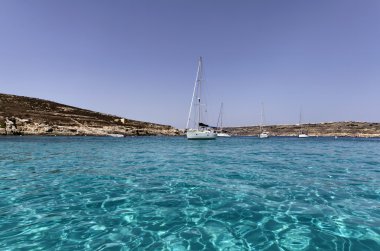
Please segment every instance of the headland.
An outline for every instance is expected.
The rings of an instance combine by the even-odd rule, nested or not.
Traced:
[[[133,120],[116,116],[92,111],[41,99],[28,97],[5,94],[0,94],[0,135],[40,135],[63,136],[82,136],[86,135],[91,136],[121,135],[126,136],[151,135],[155,136],[160,135],[170,136],[179,135],[179,131],[171,126]]]

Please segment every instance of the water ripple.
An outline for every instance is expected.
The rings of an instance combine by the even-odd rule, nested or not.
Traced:
[[[294,138],[272,138],[265,140],[246,138],[219,139],[215,141],[188,141],[183,138],[157,137],[123,138],[70,137],[2,137],[0,143],[0,249],[53,250],[380,250],[380,140],[340,139],[336,140],[324,138],[302,140]]]

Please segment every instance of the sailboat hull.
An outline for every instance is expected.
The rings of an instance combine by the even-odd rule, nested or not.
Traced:
[[[189,130],[191,131],[187,131],[186,135],[188,140],[211,140],[216,139],[217,135],[215,132],[208,130]]]

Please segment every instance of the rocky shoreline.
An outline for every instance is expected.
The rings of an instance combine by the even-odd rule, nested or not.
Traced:
[[[161,135],[170,136],[180,135],[180,131],[170,126],[132,120],[111,115],[104,114],[40,99],[6,94],[0,94],[0,135],[30,135],[65,136],[149,136],[157,136]]]
[[[349,122],[330,122],[326,123],[304,124],[302,126],[302,131],[313,137],[356,137],[369,138],[380,137],[380,123],[358,122],[351,121]],[[268,125],[270,126],[265,126],[265,130],[269,133],[270,136],[298,136],[301,129],[301,125]],[[224,128],[225,131],[234,136],[257,136],[260,132],[260,126],[246,126],[244,127],[232,127]]]
[[[171,126],[138,121],[111,115],[101,113],[40,99],[6,94],[0,94],[0,135],[34,135],[57,136],[113,136],[117,137],[126,136],[178,136],[183,135],[183,132]],[[310,136],[331,137],[361,137],[365,138],[374,137],[380,137],[380,123],[358,122],[351,121],[349,122],[336,122],[309,124],[302,124],[302,130]],[[301,130],[301,125],[270,125],[265,127],[265,130],[269,132],[270,136],[297,136]],[[241,127],[228,127],[223,129],[232,136],[257,136],[260,132],[260,126],[245,126]]]

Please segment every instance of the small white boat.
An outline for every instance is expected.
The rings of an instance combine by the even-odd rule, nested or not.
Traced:
[[[202,82],[203,68],[202,61],[202,57],[200,57],[198,65],[197,74],[196,80],[194,86],[193,94],[190,106],[188,118],[186,128],[186,135],[187,139],[192,140],[211,140],[216,139],[217,133],[210,127],[205,123],[203,113],[207,112],[206,105],[207,104],[201,103],[201,86],[203,86]],[[193,115],[193,128],[189,128],[189,124],[191,120],[192,116]],[[194,113],[192,115],[193,106],[196,106],[197,109],[194,109]]]
[[[230,135],[223,131],[223,102],[221,103],[220,112],[218,117],[217,128],[218,128],[217,131],[217,137],[231,137]]]
[[[216,136],[221,137],[230,137],[232,136],[226,133],[221,132],[216,134],[218,135]]]
[[[269,136],[269,134],[265,132],[263,132],[259,134],[258,137],[261,138],[268,138]]]
[[[300,138],[306,138],[310,137],[306,134],[302,133],[297,136]]]
[[[108,134],[107,136],[120,138],[125,136],[122,134]]]

